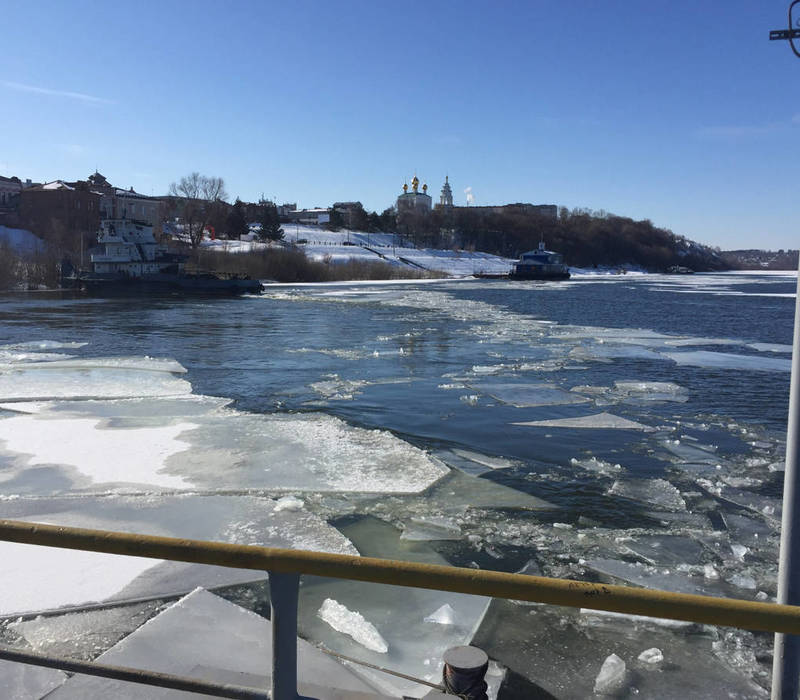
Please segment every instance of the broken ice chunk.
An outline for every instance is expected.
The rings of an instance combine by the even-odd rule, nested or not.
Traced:
[[[273,512],[288,511],[298,511],[303,509],[304,505],[304,501],[294,496],[287,495],[278,499]]]
[[[732,544],[730,547],[733,554],[736,559],[740,561],[744,561],[745,556],[749,550],[746,546],[739,544]]]
[[[372,623],[368,622],[360,613],[350,610],[333,599],[327,598],[323,603],[317,614],[325,622],[337,631],[350,636],[358,643],[370,650],[380,653],[388,653],[388,645]]]
[[[594,693],[603,695],[612,694],[618,692],[625,686],[626,666],[624,661],[620,657],[615,654],[610,654],[603,663],[599,673],[596,678],[594,686]]]
[[[683,403],[688,401],[688,392],[681,386],[671,382],[615,381],[612,395],[619,400],[628,403],[645,403],[670,401]]]
[[[642,651],[637,658],[644,663],[650,665],[656,665],[662,662],[664,658],[661,650],[656,647],[655,647]]]
[[[638,480],[616,480],[607,493],[651,504],[669,511],[686,511],[686,504],[677,488],[664,479],[642,479]]]
[[[752,577],[742,574],[735,574],[728,579],[728,582],[735,586],[748,590],[756,590],[757,586],[756,581]]]
[[[424,618],[424,621],[434,623],[445,625],[451,625],[455,624],[455,612],[449,604],[446,603],[429,615]]]

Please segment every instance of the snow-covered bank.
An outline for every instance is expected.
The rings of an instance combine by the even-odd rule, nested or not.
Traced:
[[[42,249],[44,242],[28,230],[8,227],[0,224],[0,245],[7,245],[16,253],[20,255],[30,255]]]

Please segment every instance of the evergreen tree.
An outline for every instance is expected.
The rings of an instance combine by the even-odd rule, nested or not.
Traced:
[[[262,240],[275,242],[283,239],[284,233],[280,225],[279,217],[277,207],[273,202],[262,200],[260,203],[262,207],[262,227],[260,236]]]
[[[239,239],[250,231],[244,213],[244,206],[238,196],[227,218],[226,227],[229,238]]]

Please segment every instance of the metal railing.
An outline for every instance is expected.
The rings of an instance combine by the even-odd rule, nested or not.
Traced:
[[[796,635],[800,634],[800,606],[785,605],[670,592],[622,586],[364,557],[93,530],[0,519],[0,540],[28,544],[212,565],[269,572],[273,645],[271,696],[273,700],[297,699],[297,652],[296,647],[299,577],[303,574],[542,603]],[[142,681],[156,685],[160,675],[175,683],[175,677],[123,668],[150,680]],[[235,693],[249,690],[237,688],[230,694],[211,690],[203,691],[223,697],[247,697]],[[81,673],[92,673],[91,669],[84,668]],[[23,663],[38,663],[30,658]]]

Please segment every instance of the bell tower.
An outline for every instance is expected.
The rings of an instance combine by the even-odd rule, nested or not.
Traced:
[[[441,190],[440,199],[440,207],[453,208],[453,200],[452,191],[449,182],[449,176],[446,176],[445,182]]]

